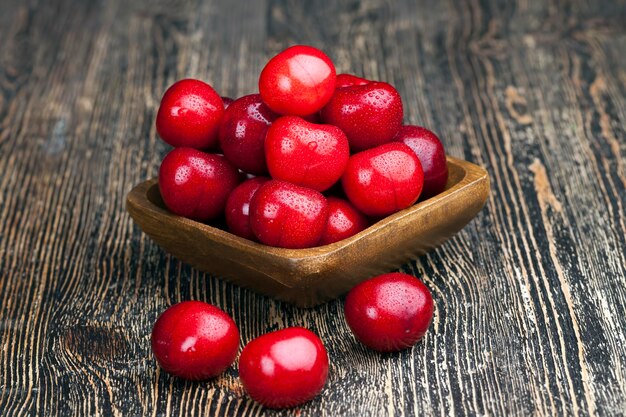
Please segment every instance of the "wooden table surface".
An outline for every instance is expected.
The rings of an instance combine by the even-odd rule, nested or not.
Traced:
[[[241,325],[242,345],[261,333],[293,325],[310,327],[324,339],[332,362],[327,387],[317,399],[298,408],[274,413],[287,416],[536,415],[625,415],[626,401],[626,4],[622,1],[463,1],[295,1],[285,0],[139,1],[1,0],[0,5],[0,415],[232,415],[243,416],[274,415],[246,398],[234,366],[215,380],[190,384],[159,371],[149,348],[150,330],[158,314],[175,301],[201,299],[223,307]],[[154,176],[168,147],[158,139],[153,122],[160,98],[167,86],[184,76],[204,79],[230,97],[255,92],[258,74],[269,56],[294,43],[312,44],[328,52],[340,71],[392,82],[404,98],[406,122],[425,125],[439,133],[449,154],[486,167],[492,181],[489,201],[477,217],[459,234],[429,254],[401,268],[423,279],[432,291],[437,306],[431,328],[421,343],[401,353],[379,355],[358,345],[344,322],[341,299],[312,309],[298,309],[223,282],[176,261],[141,233],[125,212],[125,194],[136,184]]]

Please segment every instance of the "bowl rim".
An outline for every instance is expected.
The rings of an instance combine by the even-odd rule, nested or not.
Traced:
[[[293,249],[273,247],[243,238],[216,227],[180,216],[174,214],[156,204],[150,200],[148,193],[152,191],[153,187],[158,186],[158,179],[154,178],[143,182],[134,187],[127,195],[126,203],[127,207],[140,207],[145,214],[166,219],[186,228],[200,229],[207,236],[235,249],[245,251],[253,255],[271,256],[282,259],[288,258],[295,262],[305,260],[309,262],[316,258],[329,256],[336,253],[358,241],[378,232],[397,220],[412,216],[428,207],[439,203],[460,192],[477,180],[488,177],[486,171],[481,167],[467,161],[447,156],[447,163],[463,170],[463,176],[454,184],[443,192],[381,219],[372,224],[362,231],[348,238],[326,245],[300,249]]]

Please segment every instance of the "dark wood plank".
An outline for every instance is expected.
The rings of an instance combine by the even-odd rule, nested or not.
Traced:
[[[149,348],[150,329],[159,312],[178,300],[201,299],[223,307],[240,325],[243,344],[265,332],[291,325],[307,326],[323,337],[332,361],[329,383],[319,398],[299,408],[271,413],[278,415],[622,415],[626,407],[626,165],[626,4],[622,1],[444,1],[217,1],[0,1],[0,205],[0,415],[262,415],[268,412],[246,398],[234,365],[221,377],[198,384],[175,379],[157,369]],[[407,122],[423,124],[440,133],[449,154],[486,166],[492,179],[492,195],[482,213],[454,239],[402,269],[424,279],[436,299],[436,312],[431,330],[419,345],[398,354],[382,355],[368,351],[354,340],[343,321],[341,299],[307,311],[276,302],[195,271],[167,255],[134,226],[124,209],[125,194],[135,185],[154,176],[167,147],[158,140],[153,122],[161,93],[176,79],[191,76],[207,80],[225,95],[237,96],[256,91],[257,74],[272,54],[293,43],[308,43],[327,50],[340,70],[395,83],[404,99]]]

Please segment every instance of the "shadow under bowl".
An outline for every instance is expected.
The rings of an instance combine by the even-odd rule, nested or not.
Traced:
[[[127,196],[127,211],[144,232],[167,252],[198,269],[220,277],[228,281],[271,297],[303,307],[310,307],[338,297],[365,279],[397,269],[405,263],[435,248],[460,230],[479,212],[486,202],[490,188],[488,174],[483,168],[466,161],[447,157],[449,176],[445,191],[385,218],[352,237],[329,245],[304,249],[288,249],[272,247],[247,240],[215,227],[172,214],[166,208],[160,195],[157,179],[148,180],[134,187]]]

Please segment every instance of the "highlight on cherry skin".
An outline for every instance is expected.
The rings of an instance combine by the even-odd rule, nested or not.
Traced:
[[[211,154],[189,148],[174,148],[163,160],[160,167],[158,180],[160,193],[166,206],[172,213],[199,221],[207,221],[213,219],[222,214],[228,197],[239,182],[239,172],[221,155]]]
[[[254,400],[267,407],[274,408],[287,408],[302,404],[314,398],[320,393],[326,382],[328,376],[329,364],[328,354],[320,338],[310,330],[300,327],[291,327],[262,335],[251,341],[242,350],[239,361],[239,376],[248,395]]]
[[[350,202],[364,214],[375,217],[383,217],[408,207],[416,202],[421,192],[424,179],[420,161],[415,154],[407,145],[397,142],[392,142],[351,155],[342,178],[343,189]]]
[[[239,346],[239,331],[235,323],[229,315],[217,307],[200,301],[185,301],[171,306],[160,315],[153,327],[151,338],[151,345],[154,356],[162,369],[171,374],[188,380],[202,380],[214,377],[220,374],[234,362]]]
[[[174,147],[188,147],[201,150],[205,150],[215,147],[217,143],[220,124],[224,111],[224,105],[222,99],[214,89],[208,84],[196,79],[184,79],[175,83],[167,89],[162,98],[156,118],[156,126],[158,134],[165,142]]]
[[[265,139],[265,155],[269,171],[272,178],[289,182],[319,191],[325,191],[340,179],[348,162],[350,151],[347,138],[341,129],[331,125],[314,124],[296,116],[285,116],[276,120],[268,130]]]
[[[318,112],[331,98],[335,89],[336,70],[332,61],[325,53],[314,47],[303,45],[296,45],[286,49],[270,59],[262,71],[259,78],[259,91],[265,103],[275,112],[284,115],[308,116]]]
[[[345,73],[340,73],[342,74],[337,74],[336,79],[336,83],[335,88],[347,87],[357,85],[365,85],[370,83],[371,81],[354,75]]]
[[[420,198],[421,200],[429,198],[442,192],[445,188],[448,177],[448,171],[445,151],[442,143],[438,137],[431,131],[421,126],[405,125],[400,130],[398,134],[394,140],[405,144],[412,149],[420,161],[424,175],[424,186]]]
[[[292,249],[305,248],[316,246],[320,239],[326,225],[328,214],[328,204],[325,197],[319,192],[309,188],[296,185],[289,182],[278,180],[270,180],[261,186],[254,194],[251,200],[249,208],[250,222],[253,233],[261,243],[272,246]]]
[[[256,175],[267,175],[267,167],[264,147],[265,137],[268,129],[279,116],[264,104],[259,94],[252,94],[241,97],[229,104],[224,114],[219,132],[219,143],[225,157],[236,167],[245,172]]]
[[[410,275],[402,273],[388,273],[367,280],[357,285],[348,293],[344,306],[345,319],[348,325],[358,340],[372,349],[383,352],[399,351],[414,345],[424,336],[432,320],[434,305],[430,291],[421,281]]]
[[[388,83],[373,81],[364,84],[351,80],[354,84],[344,87],[337,88],[330,101],[321,111],[321,119],[322,123],[334,125],[341,129],[346,135],[349,141],[351,151],[354,153],[375,147],[392,141],[402,126],[403,114],[403,105],[400,95],[396,89]]]

